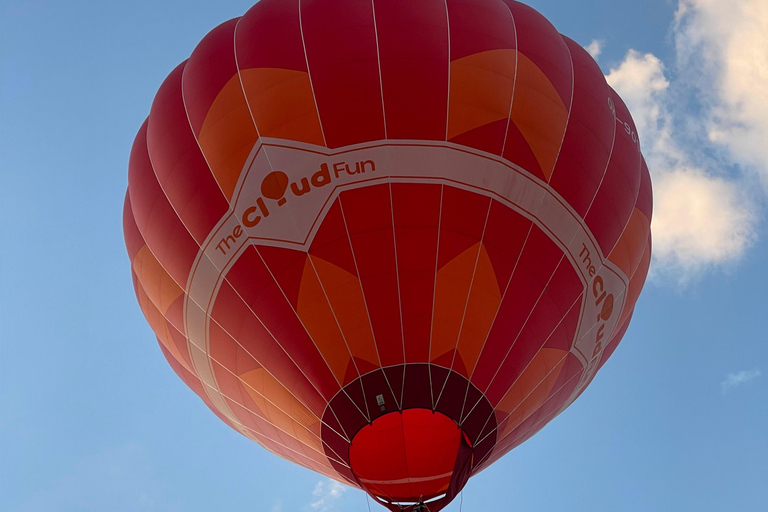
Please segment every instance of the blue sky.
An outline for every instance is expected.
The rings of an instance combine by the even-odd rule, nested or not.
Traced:
[[[222,424],[168,368],[134,298],[121,229],[121,214],[130,145],[162,80],[214,25],[246,12],[250,2],[59,2],[7,0],[0,3],[0,509],[7,511],[163,511],[346,512],[367,510],[363,493],[345,489],[270,454]],[[765,510],[768,467],[768,356],[766,305],[768,242],[764,215],[768,182],[768,34],[768,8],[763,0],[700,0],[592,1],[538,0],[530,2],[566,34],[597,52],[600,65],[632,109],[655,180],[654,267],[625,340],[585,394],[542,432],[468,483],[463,496],[463,510],[596,511]],[[460,511],[458,498],[447,510]]]

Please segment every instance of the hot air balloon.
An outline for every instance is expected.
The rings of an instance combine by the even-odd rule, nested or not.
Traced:
[[[224,423],[281,457],[366,492],[391,511],[441,510],[455,497],[471,477],[538,432],[583,392],[626,332],[651,260],[652,187],[630,113],[586,51],[556,30],[541,14],[519,2],[502,0],[261,0],[244,15],[215,27],[162,84],[132,147],[123,228],[138,302],[172,368]]]

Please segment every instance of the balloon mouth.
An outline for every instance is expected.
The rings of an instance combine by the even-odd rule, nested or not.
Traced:
[[[454,371],[434,364],[412,363],[376,369],[349,383],[331,399],[323,415],[322,440],[328,462],[349,483],[363,489],[379,503],[394,512],[422,510],[421,502],[431,511],[443,509],[462,490],[471,475],[491,454],[497,440],[497,424],[495,412],[487,398],[465,377]],[[434,394],[435,401],[430,389],[443,390]]]
[[[459,455],[462,438],[468,445],[468,438],[454,420],[439,412],[420,407],[387,413],[361,429],[352,440],[350,451],[350,467],[362,488],[381,501],[396,505],[412,505],[422,502],[426,503],[440,498],[446,494],[451,483]]]

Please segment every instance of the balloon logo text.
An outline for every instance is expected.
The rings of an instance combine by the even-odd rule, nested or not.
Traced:
[[[243,235],[243,226],[247,228],[254,228],[265,218],[269,217],[270,211],[264,199],[265,198],[275,201],[278,207],[282,206],[287,203],[286,193],[289,189],[293,196],[300,197],[310,192],[314,189],[323,187],[345,176],[354,176],[376,171],[376,166],[374,160],[365,160],[353,163],[337,162],[330,166],[326,163],[320,164],[320,168],[308,178],[303,176],[298,182],[291,182],[287,174],[281,171],[273,171],[266,175],[261,184],[260,190],[264,197],[258,197],[254,204],[245,209],[240,218],[243,225],[236,225],[231,234],[221,239],[215,249],[226,255],[237,239]]]

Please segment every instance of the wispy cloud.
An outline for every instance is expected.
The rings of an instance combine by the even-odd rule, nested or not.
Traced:
[[[282,501],[278,499],[278,500],[274,502],[271,509],[270,508],[270,512],[282,512],[283,510]]]
[[[602,41],[595,38],[592,42],[584,47],[591,56],[592,56],[596,61],[602,52]]]
[[[674,26],[677,52],[681,67],[689,75],[698,77],[697,85],[708,105],[706,121],[706,128],[710,140],[728,151],[736,161],[757,171],[768,184],[768,85],[768,3],[764,0],[734,0],[727,2],[715,0],[681,0]]]
[[[653,223],[654,253],[652,275],[670,277],[681,284],[695,279],[710,269],[728,266],[739,260],[756,238],[756,225],[760,215],[757,205],[764,200],[768,184],[768,54],[768,4],[763,0],[736,0],[725,3],[714,0],[681,0],[672,28],[676,44],[675,73],[670,73],[662,61],[652,54],[629,51],[622,62],[605,77],[627,103],[638,126],[644,152],[653,176],[655,202]],[[767,187],[753,186],[761,180]]]
[[[746,370],[733,374],[729,374],[721,383],[722,392],[725,393],[734,388],[748,382],[756,379],[761,376],[761,372],[756,369],[751,370]]]
[[[347,487],[340,483],[329,479],[325,479],[317,482],[312,494],[314,499],[304,508],[316,512],[329,512],[334,510],[334,504],[338,502],[343,495],[347,491]]]

